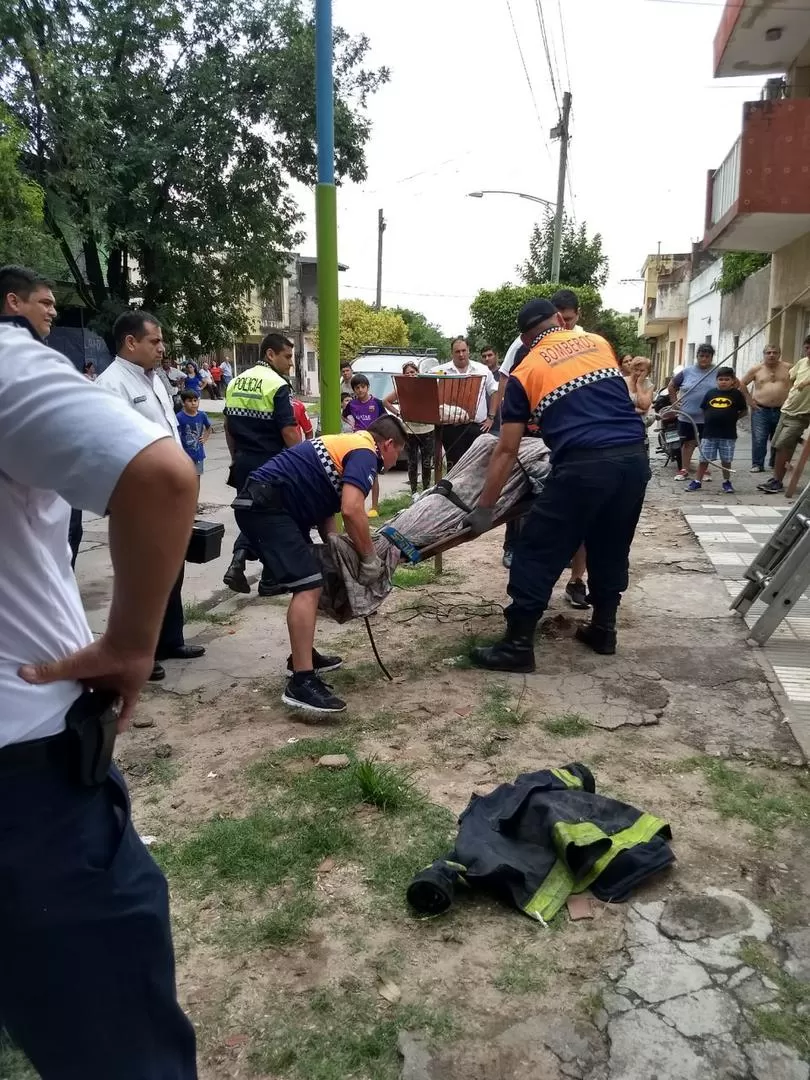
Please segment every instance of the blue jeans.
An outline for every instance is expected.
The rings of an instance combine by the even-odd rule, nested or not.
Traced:
[[[651,474],[648,455],[641,444],[570,452],[559,464],[555,462],[516,539],[508,589],[512,602],[506,613],[508,622],[528,632],[544,613],[554,585],[583,542],[586,548],[589,591],[595,619],[614,616],[628,582],[629,552]]]
[[[751,412],[752,452],[752,465],[764,468],[768,441],[772,439],[780,418],[781,410],[777,407],[760,407]],[[771,466],[773,463],[773,450],[771,456]]]
[[[167,882],[134,830],[124,780],[113,766],[103,786],[88,788],[71,779],[66,759],[23,765],[4,764],[0,752],[0,1023],[45,1080],[196,1080],[194,1030],[176,1000]]]

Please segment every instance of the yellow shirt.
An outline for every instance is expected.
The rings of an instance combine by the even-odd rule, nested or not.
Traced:
[[[802,356],[791,369],[789,375],[792,383],[792,387],[785,402],[782,407],[782,413],[793,416],[804,415],[810,415],[810,358]],[[796,386],[806,380],[808,385],[801,389]]]

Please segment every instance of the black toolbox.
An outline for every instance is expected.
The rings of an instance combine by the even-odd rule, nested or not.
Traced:
[[[222,523],[196,519],[194,524],[185,559],[192,563],[205,563],[215,560],[220,556],[225,529]]]

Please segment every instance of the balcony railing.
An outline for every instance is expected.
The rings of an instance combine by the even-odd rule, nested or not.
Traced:
[[[741,148],[742,139],[738,138],[723,162],[715,173],[712,182],[712,197],[711,202],[710,225],[714,226],[729,212],[737,201],[739,196]]]

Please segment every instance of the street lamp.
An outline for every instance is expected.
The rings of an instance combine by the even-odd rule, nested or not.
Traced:
[[[510,190],[494,189],[489,190],[475,191],[467,193],[467,197],[481,198],[485,195],[492,194],[500,194],[513,195],[529,201],[541,204],[551,209],[556,209],[556,204],[549,200],[525,193]]]

